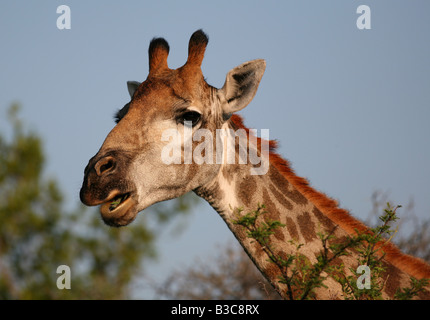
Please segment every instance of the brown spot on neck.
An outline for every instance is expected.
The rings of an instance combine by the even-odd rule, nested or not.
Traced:
[[[271,200],[266,188],[264,188],[263,191],[263,204],[264,204],[266,208],[266,212],[264,215],[264,219],[267,221],[277,221],[281,222],[280,220],[280,216],[276,207],[272,201]],[[285,237],[283,233],[280,228],[276,228],[275,231],[274,235],[277,240],[284,241]]]
[[[299,239],[299,235],[298,231],[296,227],[296,224],[291,217],[287,217],[286,220],[286,226],[291,238],[296,241],[300,240]]]
[[[244,205],[248,205],[250,204],[255,193],[257,188],[257,184],[256,183],[255,178],[246,175],[238,185],[236,188],[236,192],[240,200]]]
[[[288,210],[292,210],[293,209],[293,205],[291,203],[282,193],[278,192],[276,187],[272,184],[271,185],[270,190],[279,202],[284,208]]]
[[[386,268],[386,271],[384,275],[385,286],[384,291],[391,297],[393,297],[397,290],[400,286],[400,270],[391,264],[383,263],[385,268]]]
[[[311,215],[307,212],[306,211],[302,214],[297,216],[298,223],[299,225],[300,231],[306,242],[310,242],[317,238],[316,232],[315,225],[311,218]]]
[[[308,200],[295,188],[291,185],[287,179],[281,174],[279,172],[275,167],[271,166],[269,172],[269,176],[274,187],[281,193],[285,195],[285,197],[297,204],[304,205],[308,204]]]
[[[333,230],[335,227],[335,225],[332,220],[327,217],[328,216],[323,215],[321,211],[316,207],[314,207],[313,211],[312,211],[314,215],[318,220],[319,224],[320,222],[322,226],[324,229],[330,230]]]

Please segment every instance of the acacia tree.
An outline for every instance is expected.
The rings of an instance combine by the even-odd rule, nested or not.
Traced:
[[[402,210],[398,226],[398,232],[393,240],[398,247],[405,253],[418,257],[429,263],[430,263],[430,218],[419,218],[415,213],[414,202],[412,197]],[[384,205],[388,202],[393,202],[389,200],[389,194],[378,190],[372,193],[371,200],[372,208],[366,220],[367,224],[373,226],[377,224],[377,219],[378,215],[382,210]]]
[[[43,176],[45,158],[40,137],[33,132],[26,132],[18,116],[18,105],[10,107],[8,116],[12,131],[12,136],[8,141],[0,135],[0,299],[120,299],[129,297],[129,286],[142,272],[142,262],[155,256],[154,244],[156,232],[143,223],[143,218],[126,228],[111,228],[103,224],[96,209],[88,209],[81,205],[75,210],[68,212],[63,207],[63,196],[56,181]],[[166,211],[187,212],[195,199],[189,196],[160,205],[151,210],[159,217],[160,225],[171,220]],[[59,276],[56,272],[59,265],[68,265],[71,270],[71,289],[58,290],[56,283]]]

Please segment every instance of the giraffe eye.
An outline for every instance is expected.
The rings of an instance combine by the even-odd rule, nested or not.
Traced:
[[[192,126],[194,126],[199,122],[201,118],[201,114],[199,112],[193,111],[187,111],[178,118],[178,122],[180,122],[185,125],[185,121],[190,122],[191,122]]]

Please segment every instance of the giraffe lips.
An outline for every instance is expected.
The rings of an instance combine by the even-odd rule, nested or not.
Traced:
[[[117,194],[104,203],[100,207],[100,212],[102,217],[104,221],[107,225],[114,226],[118,227],[127,225],[133,221],[137,214],[137,210],[135,209],[137,204],[131,193],[125,193],[123,194]]]
[[[107,206],[109,203],[109,211],[113,211],[126,202],[126,201],[129,197],[129,194],[127,193],[125,194],[121,194],[113,198],[112,201],[110,201],[104,204],[103,206]]]

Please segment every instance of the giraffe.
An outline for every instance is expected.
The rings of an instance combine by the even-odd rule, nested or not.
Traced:
[[[286,285],[279,282],[280,268],[269,261],[268,256],[262,245],[249,237],[244,228],[236,223],[239,208],[245,212],[250,212],[262,203],[267,208],[263,219],[280,221],[285,227],[277,229],[270,237],[271,244],[280,255],[292,253],[297,249],[296,243],[303,244],[299,251],[313,264],[323,248],[317,232],[331,232],[338,240],[369,229],[344,209],[338,207],[337,202],[311,187],[307,180],[295,174],[289,162],[276,153],[276,142],[268,141],[269,154],[262,152],[263,139],[259,138],[251,142],[252,132],[246,128],[241,117],[235,113],[246,107],[254,97],[266,67],[265,60],[259,59],[246,62],[234,68],[227,73],[224,85],[219,89],[208,84],[203,76],[201,66],[209,38],[201,29],[193,33],[189,41],[187,62],[181,67],[170,70],[167,61],[170,48],[166,40],[162,38],[154,38],[149,45],[149,72],[145,82],[128,81],[127,86],[132,100],[116,113],[116,125],[107,136],[96,155],[90,159],[84,171],[84,178],[80,193],[80,200],[87,206],[99,206],[102,219],[108,225],[118,227],[127,225],[133,221],[139,212],[157,202],[175,198],[191,191],[206,200],[220,215],[253,262],[283,298],[288,298]],[[235,144],[234,153],[237,161],[241,147],[251,149],[269,164],[264,174],[250,174],[259,165],[249,162],[236,162],[214,161],[207,163],[185,162],[185,129],[192,133],[202,130],[214,134],[221,129],[225,129],[226,135],[211,142],[214,146],[225,148],[227,139]],[[408,286],[411,275],[417,279],[430,278],[430,266],[420,259],[404,254],[389,242],[383,249],[385,253],[383,260],[386,270],[383,297],[393,298],[396,288],[402,285]],[[161,138],[166,130],[177,130],[180,136],[176,143],[180,148],[180,161],[168,164],[162,161],[160,156],[167,144],[173,142]],[[315,289],[314,299],[342,299],[341,285],[332,278],[327,277],[324,287]],[[346,272],[354,265],[357,253],[352,251],[349,255],[338,258]],[[248,139],[237,139],[230,133],[244,128]],[[430,298],[429,291],[427,287],[419,298]],[[200,140],[194,139],[190,142],[194,151]]]

